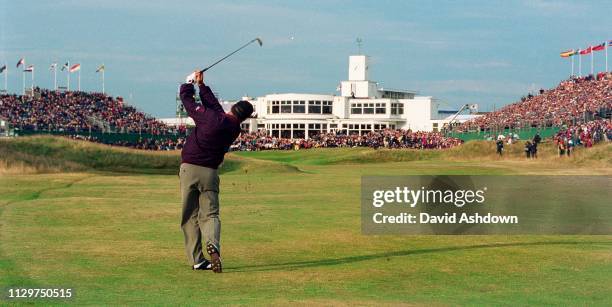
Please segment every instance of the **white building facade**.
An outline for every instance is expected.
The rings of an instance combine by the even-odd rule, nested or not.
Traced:
[[[416,131],[431,131],[440,129],[444,123],[444,118],[438,118],[438,102],[430,96],[419,96],[412,91],[379,88],[376,82],[369,79],[368,57],[364,55],[349,56],[348,80],[342,81],[339,89],[340,95],[298,94],[300,93],[270,94],[249,101],[254,104],[256,117],[244,123],[243,128],[252,132],[264,129],[269,135],[287,138],[308,138],[322,132],[337,132],[362,134],[370,131],[388,128],[395,129],[410,129]]]

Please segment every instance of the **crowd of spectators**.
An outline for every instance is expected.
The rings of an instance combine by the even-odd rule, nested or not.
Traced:
[[[596,76],[576,77],[561,82],[556,88],[549,90],[540,90],[539,94],[534,95],[530,94],[517,102],[506,106],[494,112],[489,113],[460,125],[453,129],[459,132],[495,129],[531,127],[559,126],[571,124],[578,120],[597,118],[612,109],[612,73],[601,73]]]
[[[183,126],[178,129],[172,128],[124,103],[120,97],[115,98],[99,93],[50,91],[36,88],[33,95],[0,95],[0,117],[6,118],[11,126],[23,130],[65,132],[75,138],[117,146],[148,150],[182,150],[185,140],[184,136],[186,132]],[[574,78],[564,81],[553,90],[541,90],[539,95],[529,95],[518,102],[458,126],[460,131],[479,129],[484,130],[491,128],[513,128],[529,126],[569,126],[556,135],[554,140],[564,154],[569,154],[573,147],[581,145],[588,147],[603,140],[612,140],[612,127],[609,120],[592,120],[582,124],[575,124],[577,120],[585,119],[585,113],[592,115],[612,110],[612,72],[594,77]],[[289,150],[328,147],[350,147],[440,149],[450,148],[462,144],[462,140],[445,136],[438,132],[427,132],[385,129],[361,134],[346,134],[341,132],[323,133],[307,139],[289,139],[270,136],[264,131],[253,133],[242,133],[229,149],[234,151]],[[143,137],[112,140],[88,136],[86,132],[110,132],[150,135],[157,137]],[[533,157],[533,151],[528,148],[538,147],[531,142],[525,145],[529,156]],[[511,144],[514,137],[504,137],[505,141]]]
[[[314,148],[335,147],[351,147],[394,148],[433,149],[441,149],[450,148],[462,144],[462,140],[451,137],[446,137],[437,132],[414,132],[410,130],[396,130],[387,129],[379,131],[372,131],[362,135],[354,134],[349,135],[341,133],[323,133],[308,139],[292,139],[280,138],[267,135],[265,131],[254,133],[244,133],[231,145],[230,150],[237,151],[280,150],[293,150]]]
[[[576,146],[584,146],[585,148],[589,148],[598,143],[612,141],[612,120],[596,120],[570,126],[561,130],[554,136],[554,140],[559,152],[560,157],[565,155],[570,156]]]
[[[157,135],[170,133],[174,132],[172,128],[124,103],[120,97],[114,98],[101,93],[93,93],[76,91],[62,92],[36,88],[33,95],[0,95],[0,117],[7,118],[11,126],[22,130],[75,132],[88,131],[103,132],[107,130],[124,133],[144,133]]]

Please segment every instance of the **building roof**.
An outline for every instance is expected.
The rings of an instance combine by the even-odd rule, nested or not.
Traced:
[[[418,93],[417,91],[401,89],[389,88],[387,88],[382,87],[377,90],[381,91],[392,92],[405,93],[412,94],[416,95]]]
[[[192,118],[188,117],[184,118],[180,118],[182,119],[176,118],[160,118],[159,120],[167,125],[172,126],[177,126],[182,123],[188,125],[195,125],[195,124]]]
[[[483,115],[469,114],[460,114],[455,117],[455,115],[453,114],[443,118],[445,120],[451,120],[454,116],[456,121],[465,121],[477,118]]]

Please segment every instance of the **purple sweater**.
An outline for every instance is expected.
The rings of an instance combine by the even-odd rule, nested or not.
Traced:
[[[194,121],[196,126],[187,139],[181,154],[183,163],[187,163],[217,169],[233,141],[237,138],[240,132],[240,123],[238,119],[232,115],[225,113],[221,105],[208,86],[204,85],[199,85],[199,93],[202,104],[197,104],[194,97],[195,91],[193,84],[182,84],[180,88],[180,98],[188,114]]]

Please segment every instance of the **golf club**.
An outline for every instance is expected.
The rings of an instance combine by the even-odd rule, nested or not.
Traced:
[[[202,70],[200,71],[203,72],[204,72],[208,70],[214,66],[232,55],[246,47],[254,42],[256,42],[259,44],[260,48],[263,44],[262,40],[258,37],[250,41],[242,46],[236,50],[230,53],[224,57],[215,62]]]

